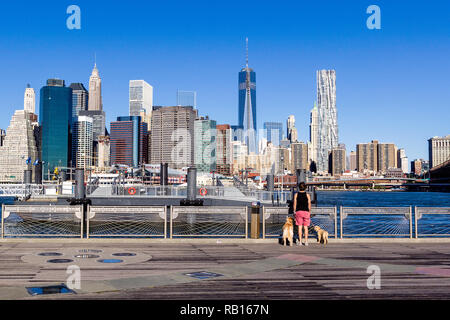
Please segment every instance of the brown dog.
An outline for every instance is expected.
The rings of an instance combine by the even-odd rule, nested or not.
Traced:
[[[291,247],[292,246],[293,246],[294,226],[294,222],[293,218],[289,217],[287,217],[286,220],[285,224],[284,224],[282,229],[283,233],[283,242],[285,247],[286,245],[286,240],[288,239]]]
[[[328,242],[328,233],[327,231],[322,229],[318,226],[314,226],[314,229],[317,234],[317,239],[319,243],[321,243],[323,239],[323,243],[325,246]]]

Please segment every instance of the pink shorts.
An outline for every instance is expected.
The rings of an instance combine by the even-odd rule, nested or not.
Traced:
[[[310,226],[310,212],[306,211],[300,211],[302,210],[295,212],[295,217],[296,225],[299,226]]]

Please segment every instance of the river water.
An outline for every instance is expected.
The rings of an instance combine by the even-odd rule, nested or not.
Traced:
[[[450,193],[426,192],[384,192],[362,191],[317,191],[317,195],[318,201],[317,205],[323,207],[331,206],[364,207],[386,207],[409,206],[440,207],[450,207]],[[13,202],[13,198],[9,197],[0,197],[0,203],[10,204]]]
[[[363,207],[398,207],[404,206],[437,207],[450,207],[450,193],[426,192],[384,192],[362,191],[317,191],[317,197],[318,201],[317,205],[323,207],[330,206]]]

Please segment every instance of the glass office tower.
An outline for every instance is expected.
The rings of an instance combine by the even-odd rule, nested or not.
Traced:
[[[52,173],[55,167],[68,167],[71,163],[71,135],[72,109],[72,88],[65,86],[64,80],[54,79],[49,79],[46,86],[42,87],[40,91],[40,110],[39,117],[41,129],[41,156],[40,158],[43,162],[44,177],[48,179],[47,172]]]
[[[239,73],[239,87],[238,126],[243,129],[245,144],[246,142],[248,154],[257,153],[256,133],[257,129],[256,110],[256,75],[253,69],[249,68],[248,57],[248,38],[246,38],[246,66]]]
[[[147,123],[143,122],[142,121],[140,116],[123,116],[117,118],[117,121],[111,123],[110,143],[111,153],[111,164],[121,164],[136,167],[143,163],[147,163],[148,145],[148,132]]]
[[[197,107],[196,103],[196,99],[197,95],[195,91],[189,91],[177,90],[177,106],[191,106],[195,108]]]
[[[82,111],[87,110],[88,106],[88,100],[89,94],[88,92],[82,83],[72,83],[69,88],[72,88],[72,118],[73,122],[76,122],[79,115],[79,112]]]
[[[205,118],[201,117],[201,118],[194,120],[194,164],[199,172],[207,172],[216,171],[216,161],[217,163],[216,154],[216,134],[217,136],[216,127],[217,124],[215,120],[211,120],[207,117]]]
[[[266,134],[267,140],[268,141],[272,142],[273,145],[278,146],[280,145],[280,142],[282,138],[283,126],[284,125],[280,122],[264,122],[264,130]]]
[[[253,126],[253,128],[256,132],[257,125],[256,127],[256,73],[250,68],[247,67],[242,69],[239,73],[239,102],[238,125],[240,128],[247,129],[247,124],[243,122],[247,117],[246,113],[247,109],[251,107],[251,111],[250,115],[252,119],[250,122]],[[251,98],[247,102],[247,73],[249,76],[249,82],[248,84]]]

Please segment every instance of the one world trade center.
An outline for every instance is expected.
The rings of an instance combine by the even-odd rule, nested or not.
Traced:
[[[256,74],[248,65],[248,38],[246,38],[246,67],[239,72],[239,100],[238,127],[244,130],[243,138],[248,147],[248,153],[257,153],[256,132],[257,128],[256,123]]]

